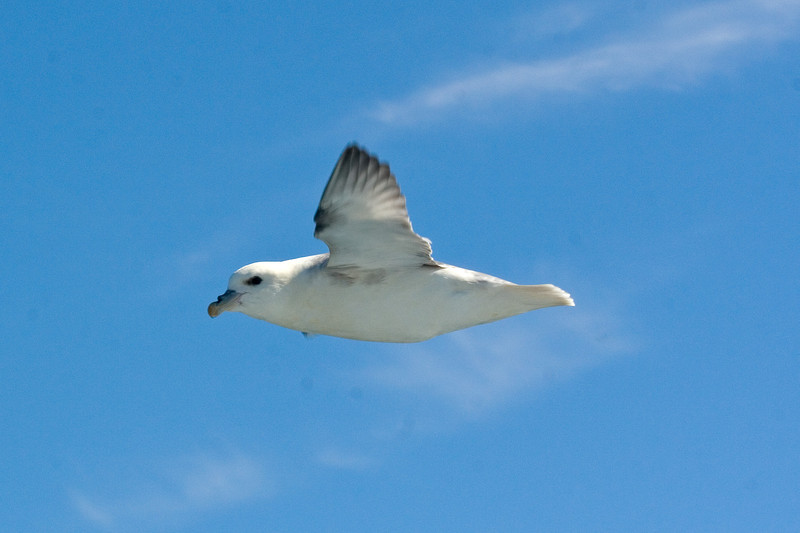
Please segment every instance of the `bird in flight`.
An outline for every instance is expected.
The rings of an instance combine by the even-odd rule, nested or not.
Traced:
[[[329,253],[276,262],[257,262],[242,267],[230,276],[227,290],[208,306],[208,314],[213,318],[226,311],[234,311],[309,335],[319,334],[366,341],[406,343],[423,341],[439,335],[550,306],[573,306],[574,302],[568,293],[553,285],[519,285],[485,274],[442,263],[432,259],[431,241],[414,233],[406,208],[406,201],[388,165],[352,143],[342,153],[325,188],[315,215],[315,236],[327,244]]]

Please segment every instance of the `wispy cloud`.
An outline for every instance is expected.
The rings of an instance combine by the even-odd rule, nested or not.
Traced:
[[[558,35],[571,33],[586,25],[593,16],[596,9],[582,4],[565,2],[555,6],[522,14],[516,17],[509,25],[512,31],[512,38],[516,41],[528,41],[532,39],[541,39]]]
[[[101,529],[112,531],[126,531],[185,520],[195,513],[214,511],[247,501],[268,497],[272,491],[272,485],[266,475],[264,467],[258,460],[239,453],[221,455],[203,454],[182,458],[170,466],[148,474],[149,479],[142,481],[124,480],[116,485],[129,486],[130,492],[118,494],[98,496],[82,490],[73,490],[71,497],[74,507],[86,521]]]
[[[746,59],[752,59],[752,53],[765,45],[797,39],[800,25],[800,0],[736,0],[724,2],[705,3],[666,14],[656,23],[649,22],[621,37],[609,40],[580,52],[560,57],[526,62],[508,62],[496,67],[424,88],[404,98],[379,104],[370,114],[374,119],[387,124],[415,123],[451,110],[480,108],[505,101],[535,100],[549,94],[603,90],[623,90],[646,86],[679,88],[704,76]],[[573,15],[576,24],[584,23],[577,15]]]
[[[317,463],[330,468],[342,470],[365,470],[376,466],[378,462],[373,458],[364,454],[344,451],[336,448],[328,448],[321,451],[316,455],[315,459]]]
[[[537,316],[536,326],[525,331],[505,328],[498,337],[500,325],[458,332],[418,346],[414,351],[406,350],[388,362],[367,369],[362,377],[373,385],[415,397],[432,409],[432,400],[438,400],[468,416],[477,415],[540,387],[562,380],[635,350],[637,344],[631,335],[622,333],[620,322],[609,310],[590,312],[577,307],[566,310],[551,310],[550,315]]]

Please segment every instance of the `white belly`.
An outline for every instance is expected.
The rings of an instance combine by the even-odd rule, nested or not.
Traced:
[[[259,317],[282,326],[310,333],[329,335],[362,340],[392,342],[418,342],[444,333],[503,318],[529,310],[530,306],[515,302],[507,288],[515,286],[500,279],[451,266],[441,268],[412,268],[396,270],[391,273],[376,271],[353,277],[331,275],[323,269],[313,270],[299,276],[283,289],[278,297],[283,301],[278,316]]]

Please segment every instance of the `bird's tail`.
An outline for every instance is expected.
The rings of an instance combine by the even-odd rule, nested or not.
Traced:
[[[511,285],[507,288],[514,292],[515,299],[526,306],[528,310],[532,310],[554,306],[575,306],[574,301],[567,292],[551,284],[543,284],[541,285]]]

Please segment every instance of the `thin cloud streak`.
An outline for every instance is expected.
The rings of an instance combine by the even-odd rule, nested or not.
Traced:
[[[347,470],[362,471],[376,466],[379,463],[373,458],[363,454],[343,451],[335,448],[329,448],[319,452],[315,457],[315,461],[319,464],[326,467],[339,470]]]
[[[629,335],[621,334],[619,320],[608,310],[591,312],[572,307],[567,312],[539,318],[535,327],[528,330],[506,330],[500,335],[486,336],[487,329],[467,330],[449,335],[440,342],[419,345],[416,351],[405,350],[394,359],[385,364],[367,369],[361,376],[370,385],[418,398],[431,408],[431,400],[438,400],[468,417],[478,415],[508,402],[521,395],[552,383],[565,380],[576,374],[633,352],[639,344]]]
[[[237,453],[229,455],[201,455],[184,458],[164,471],[151,473],[152,481],[139,485],[126,494],[100,497],[90,496],[84,491],[72,491],[71,498],[73,505],[83,519],[99,528],[110,531],[140,530],[146,526],[161,525],[190,518],[193,513],[214,511],[247,501],[268,497],[272,492],[272,488],[261,463],[253,458]]]
[[[536,61],[528,63],[510,63],[494,69],[421,90],[404,99],[380,104],[370,115],[384,124],[400,124],[415,123],[452,109],[481,107],[510,99],[534,100],[549,94],[603,90],[621,91],[643,86],[679,88],[728,65],[735,53],[746,53],[755,47],[796,39],[800,16],[800,0],[773,1],[742,0],[730,2],[709,3],[675,12],[663,18],[661,24],[638,32],[632,37],[557,59]]]
[[[574,3],[563,3],[548,9],[519,17],[514,24],[517,40],[530,40],[531,38],[540,39],[574,32],[587,24],[594,14],[594,10],[586,5]]]

